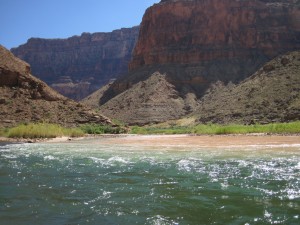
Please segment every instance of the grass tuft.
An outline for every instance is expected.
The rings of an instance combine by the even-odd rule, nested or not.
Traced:
[[[83,125],[79,128],[85,133],[90,134],[119,134],[127,132],[123,129],[124,128],[118,126],[116,127],[111,126],[107,125],[89,124],[85,124],[87,125]]]
[[[194,126],[168,126],[164,127],[158,126],[139,127],[137,126],[131,127],[131,133],[134,134],[196,134],[215,135],[238,134],[244,134],[259,133],[282,134],[300,134],[300,120],[295,122],[287,123],[276,123],[264,125],[257,124],[253,125],[242,125],[232,124],[228,125],[208,124],[206,125],[202,124]]]
[[[242,125],[232,124],[228,125],[208,124],[201,124],[193,126],[189,126],[167,125],[164,127],[160,125],[158,126],[147,126],[143,127],[135,126],[131,127],[130,133],[135,134],[192,134],[215,135],[238,134],[264,133],[273,134],[300,134],[300,120],[295,122],[287,123],[276,123],[264,125],[257,124],[253,125]],[[84,134],[117,134],[126,133],[125,129],[119,126],[115,127],[106,125],[90,124],[84,125],[79,128],[65,128],[59,125],[45,123],[29,124],[22,124],[16,127],[8,129],[0,129],[0,136],[6,136],[10,138],[26,138],[30,139],[43,138],[52,138],[64,136],[77,137],[84,136]]]
[[[28,124],[22,124],[16,127],[12,128],[8,130],[7,135],[10,138],[26,138],[30,139],[45,138],[52,138],[64,136],[77,137],[83,136],[84,134],[85,133],[81,130],[76,128],[64,128],[59,125],[55,124],[41,123],[33,124],[35,123],[32,123]]]
[[[6,136],[6,132],[4,128],[0,128],[0,137],[2,137]]]

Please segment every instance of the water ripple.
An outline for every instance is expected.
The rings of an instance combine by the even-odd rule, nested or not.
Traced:
[[[0,146],[0,211],[1,223],[6,224],[138,224],[199,224],[199,220],[204,224],[299,224],[300,196],[300,149],[296,146],[289,147],[281,145],[279,149],[274,150],[274,146],[254,146],[245,148],[188,148],[156,147],[155,151],[148,146],[143,149],[139,146],[85,145],[81,143],[51,144],[23,144]]]

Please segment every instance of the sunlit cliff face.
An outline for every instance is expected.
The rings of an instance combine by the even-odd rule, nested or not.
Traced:
[[[257,50],[263,55],[269,58],[273,58],[279,54],[300,47],[299,42],[299,20],[300,12],[293,1],[254,1],[246,0],[242,1],[232,0],[184,0],[180,1],[170,0],[165,0],[160,3],[155,5],[147,10],[144,16],[138,41],[133,54],[133,58],[129,67],[131,71],[145,65],[173,63],[192,63],[226,58],[249,57],[253,50]]]
[[[11,50],[13,53],[30,64],[33,72],[35,74],[49,85],[50,85],[63,95],[76,100],[80,100],[107,83],[112,79],[126,73],[128,63],[139,32],[139,27],[126,28],[107,33],[84,33],[80,36],[75,36],[65,39],[51,39],[33,38],[29,39],[27,43]]]

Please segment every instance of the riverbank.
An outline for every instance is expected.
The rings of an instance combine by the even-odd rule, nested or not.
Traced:
[[[135,126],[131,127],[123,127],[119,126],[115,127],[94,124],[90,124],[74,128],[66,128],[56,124],[40,123],[21,124],[16,127],[0,129],[0,142],[23,142],[32,143],[53,140],[57,137],[63,141],[69,141],[74,138],[90,136],[91,135],[99,135],[123,137],[122,135],[163,135],[161,136],[170,135],[185,135],[189,136],[198,135],[204,136],[207,135],[224,136],[233,135],[238,136],[243,135],[250,136],[263,136],[267,135],[282,136],[287,136],[300,135],[300,121],[294,121],[296,122],[284,123],[278,123],[262,125],[258,124],[250,125],[238,125],[233,124],[229,125],[209,124],[204,124],[184,126],[160,124],[156,125],[140,127]]]
[[[300,134],[300,121],[293,121],[295,122],[282,123],[260,124],[245,125],[241,124],[200,124],[192,125],[194,124],[184,125],[168,123],[152,125],[141,127],[135,126],[131,127],[131,133],[138,134],[184,134],[207,135],[213,135],[246,134],[283,134],[281,135],[290,134]]]
[[[23,143],[39,143],[43,142],[48,143],[67,142],[77,140],[81,140],[87,138],[88,138],[88,134],[86,137],[72,137],[66,136],[51,138],[35,138],[31,139],[27,138],[16,138],[0,137],[0,145],[2,144],[6,144]]]
[[[275,147],[282,147],[287,146],[296,147],[300,147],[300,135],[270,135],[262,134],[240,135],[194,135],[182,134],[180,135],[107,135],[87,136],[83,138],[78,138],[70,140],[63,138],[58,138],[45,141],[48,143],[63,143],[67,142],[74,143],[86,143],[92,145],[115,145],[119,146],[162,147],[192,147],[207,148],[230,147],[262,146]]]
[[[300,134],[294,134],[292,135],[288,134],[284,135],[280,134],[251,134],[229,135],[194,135],[186,134],[164,135],[146,135],[124,134],[105,134],[103,135],[86,135],[83,137],[72,138],[67,136],[43,139],[32,139],[14,138],[0,137],[0,143],[38,143],[42,142],[49,143],[55,143],[76,142],[80,141],[89,142],[92,144],[104,144],[129,145],[152,146],[187,146],[210,147],[235,146],[264,145],[272,145],[276,146],[285,145],[289,145],[300,146]]]

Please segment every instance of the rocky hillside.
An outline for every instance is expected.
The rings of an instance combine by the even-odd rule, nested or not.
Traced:
[[[90,123],[111,124],[110,120],[103,116],[59,94],[43,82],[31,75],[31,70],[29,64],[17,58],[10,52],[0,45],[0,118],[0,127],[10,127],[19,123],[30,122],[44,122],[57,123],[66,126],[74,126],[85,123]]]
[[[232,84],[225,85],[220,82],[215,84],[208,90],[206,94],[201,100],[199,108],[194,114],[198,122],[203,123],[211,122],[216,123],[242,123],[249,124],[258,123],[283,122],[300,120],[300,51],[296,51],[276,58],[265,65],[249,78],[242,82],[236,85]]]
[[[40,79],[44,81],[56,90],[65,96],[78,100],[83,98],[107,83],[112,79],[128,72],[128,64],[131,58],[132,51],[138,37],[139,27],[116,30],[109,33],[84,33],[80,36],[76,36],[66,39],[47,39],[35,38],[29,39],[27,43],[11,50],[18,57],[26,61],[31,65],[33,74],[37,74]]]
[[[105,91],[100,99],[100,103],[104,108],[108,103],[116,115],[121,115],[132,108],[128,105],[122,106],[112,105],[115,97],[122,93],[123,97],[128,90],[143,81],[147,81],[157,71],[165,75],[165,79],[173,87],[179,98],[185,99],[189,95],[196,96],[198,100],[204,95],[211,84],[220,81],[226,84],[231,82],[238,83],[257,71],[262,65],[280,54],[300,49],[300,14],[299,1],[291,0],[284,1],[278,0],[245,0],[241,1],[233,0],[166,0],[149,8],[144,15],[140,30],[138,41],[133,53],[133,57],[129,65],[130,73],[118,79]],[[185,113],[188,114],[191,110],[178,110],[178,114],[173,112],[174,118]],[[147,122],[152,120],[145,113],[141,118],[147,118]],[[147,105],[141,106],[140,111],[146,111]],[[184,105],[189,109],[193,109],[195,105]],[[143,93],[137,93],[136,99]],[[172,98],[170,98],[168,104],[172,104]],[[173,116],[169,115],[165,116],[169,118]],[[156,117],[152,119],[156,122]]]
[[[80,102],[89,107],[94,109],[98,109],[99,107],[99,100],[103,95],[109,88],[113,83],[115,81],[112,81],[110,82],[88,96],[81,100]]]
[[[177,120],[198,106],[197,99],[195,95],[191,93],[181,97],[174,85],[167,80],[166,75],[155,72],[147,80],[141,81],[134,85],[99,108],[104,115],[108,115],[112,118],[117,119],[130,125],[140,124],[141,125],[152,123],[157,123],[176,118]],[[82,102],[91,105],[93,95]],[[99,97],[95,104],[99,103]]]

